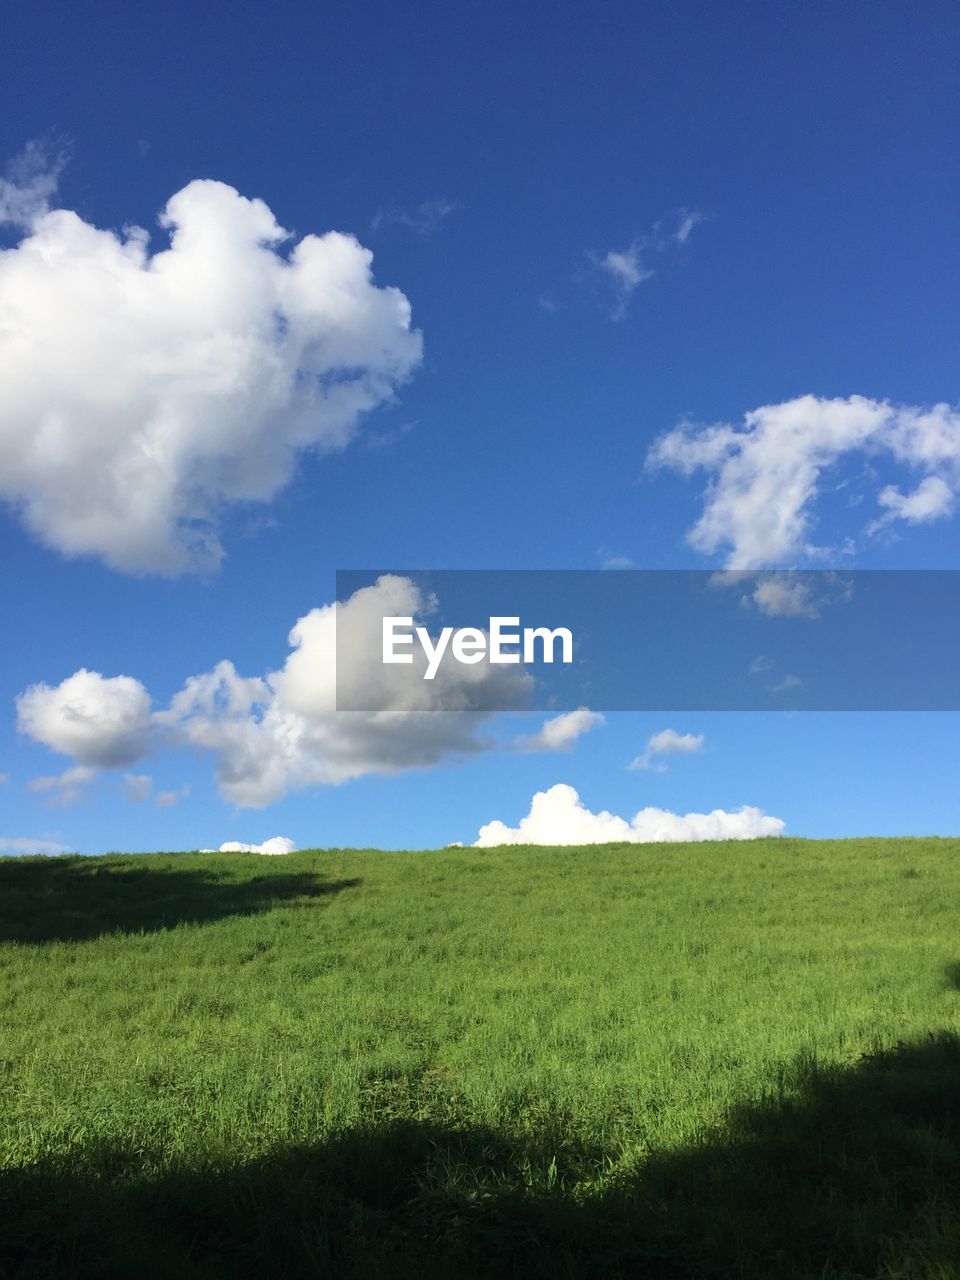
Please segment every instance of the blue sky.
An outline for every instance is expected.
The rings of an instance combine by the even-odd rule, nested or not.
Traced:
[[[163,361],[153,321],[111,303],[96,265],[86,264],[67,303],[64,270],[25,280],[12,269],[37,226],[11,220],[0,231],[0,314],[6,409],[0,409],[0,569],[7,620],[0,647],[0,837],[83,849],[189,848],[285,834],[301,845],[427,846],[470,840],[495,817],[516,826],[536,791],[567,782],[589,808],[630,817],[647,805],[681,814],[754,805],[798,835],[960,832],[956,779],[960,718],[951,714],[612,714],[558,749],[518,752],[509,744],[542,722],[494,717],[479,733],[501,745],[384,775],[382,753],[348,780],[314,759],[272,789],[266,807],[244,807],[222,782],[236,765],[236,720],[200,725],[195,705],[161,743],[66,751],[56,698],[27,732],[14,702],[31,685],[58,686],[80,668],[139,681],[161,714],[187,682],[228,659],[245,679],[284,669],[296,620],[334,600],[336,569],[394,565],[442,568],[707,568],[731,564],[874,568],[957,568],[960,434],[957,405],[958,181],[955,5],[929,3],[919,10],[877,1],[868,4],[288,5],[121,6],[7,5],[0,68],[0,158],[10,162],[38,143],[59,180],[46,202],[120,238],[131,224],[151,232],[150,253],[168,246],[157,214],[194,179],[212,179],[265,204],[294,239],[275,248],[281,266],[303,236],[347,232],[373,253],[374,284],[361,288],[366,329],[351,334],[350,368],[369,369],[375,407],[323,429],[352,436],[346,447],[296,448],[291,477],[246,500],[271,458],[271,415],[249,409],[263,382],[228,403],[206,382],[207,418],[184,381],[211,379],[194,295],[163,315]],[[200,493],[225,555],[219,567],[158,574],[164,520],[127,544],[120,516],[76,555],[78,502],[88,531],[111,505],[105,479],[143,423],[134,370],[147,368],[161,409],[195,413],[186,435],[223,431],[215,482],[196,448],[177,474],[176,500]],[[664,754],[665,769],[627,767],[664,728],[704,739],[699,749]],[[62,454],[20,467],[48,413],[63,415]],[[188,276],[185,288],[218,289],[217,225]],[[747,433],[706,469],[690,470],[717,422]],[[301,368],[276,411],[291,441]],[[413,309],[410,329],[376,285],[400,290]],[[207,190],[196,197],[192,217],[227,218]],[[74,785],[29,786],[78,766],[91,772]],[[815,396],[796,411],[745,415]],[[673,461],[649,464],[668,437]]]

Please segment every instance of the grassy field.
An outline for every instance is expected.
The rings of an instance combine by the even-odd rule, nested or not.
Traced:
[[[160,854],[98,858],[0,859],[0,1277],[530,1277],[958,1278],[960,1270],[960,840],[782,840],[700,845],[422,852],[319,851],[272,859],[249,855]]]

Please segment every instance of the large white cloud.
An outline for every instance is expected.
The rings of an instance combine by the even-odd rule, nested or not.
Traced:
[[[107,678],[98,672],[81,669],[54,687],[41,683],[31,686],[16,699],[19,729],[35,740],[85,766],[120,767],[132,764],[147,753],[151,728],[151,697],[140,681],[125,675]]]
[[[475,847],[526,844],[560,846],[620,842],[643,843],[741,839],[780,835],[786,825],[781,819],[765,815],[759,808],[745,806],[734,812],[720,810],[682,815],[650,807],[641,810],[629,821],[605,811],[593,813],[584,806],[576,790],[567,784],[558,784],[534,795],[529,812],[514,829],[496,819],[481,828]]]
[[[887,486],[876,498],[885,513],[866,530],[872,532],[898,518],[917,523],[949,515],[960,484],[960,410],[943,403],[926,409],[857,397],[824,399],[808,395],[784,403],[763,406],[746,414],[742,425],[721,424],[706,426],[683,424],[661,436],[649,451],[648,466],[673,468],[688,476],[700,470],[709,475],[702,514],[687,536],[691,546],[707,554],[726,553],[728,567],[744,569],[792,565],[805,558],[822,556],[828,549],[813,544],[814,508],[823,472],[848,453],[886,454],[922,477],[916,490],[905,496],[894,486]]]
[[[282,667],[263,676],[242,676],[228,659],[188,679],[166,709],[150,713],[150,693],[135,678],[109,677],[82,669],[56,686],[35,684],[17,699],[19,728],[33,739],[71,757],[92,777],[93,767],[126,768],[159,745],[185,746],[212,754],[222,794],[241,807],[262,807],[295,790],[339,783],[371,773],[392,774],[474,754],[494,745],[480,731],[493,712],[524,707],[533,681],[519,666],[443,664],[431,682],[422,678],[427,659],[420,648],[410,666],[383,668],[379,620],[384,615],[426,618],[435,606],[410,579],[385,574],[375,585],[356,592],[347,602],[315,608],[298,621],[289,634],[290,651]],[[349,702],[359,690],[374,695],[379,711],[337,711],[337,623],[358,642],[341,655],[339,692]],[[42,779],[42,789],[61,794],[71,778]],[[137,789],[145,789],[145,775],[133,775]]]
[[[359,590],[345,603],[318,607],[300,619],[288,635],[292,650],[282,668],[263,677],[243,678],[229,661],[188,680],[167,711],[155,717],[177,741],[213,752],[222,794],[241,806],[262,807],[292,790],[339,783],[371,773],[395,773],[477,753],[492,745],[478,734],[484,719],[491,711],[523,705],[532,680],[518,668],[508,666],[443,664],[432,682],[421,679],[426,657],[420,652],[411,666],[384,668],[380,660],[380,629],[366,620],[389,616],[424,616],[433,606],[411,580],[386,574],[373,586]],[[340,692],[349,703],[352,690],[372,691],[383,711],[337,711],[337,622],[354,636],[376,642],[376,651],[368,651],[361,642],[348,654],[341,653]]]
[[[370,252],[347,234],[307,235],[293,246],[267,205],[216,181],[196,180],[171,197],[159,219],[170,245],[151,254],[147,231],[129,226],[121,234],[92,226],[71,210],[45,208],[53,184],[32,171],[20,187],[8,181],[0,189],[0,217],[29,224],[19,245],[0,253],[0,494],[44,543],[69,555],[96,555],[118,570],[170,573],[215,567],[222,555],[217,526],[226,503],[270,500],[292,475],[298,451],[335,451],[351,440],[360,415],[388,399],[421,358],[421,336],[411,329],[410,306],[401,291],[373,285]]]

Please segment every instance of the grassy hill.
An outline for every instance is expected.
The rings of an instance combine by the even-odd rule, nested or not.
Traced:
[[[0,1277],[442,1276],[851,1278],[960,1277],[960,840],[781,840],[720,844],[429,852],[317,851],[277,858],[215,853],[0,860]]]

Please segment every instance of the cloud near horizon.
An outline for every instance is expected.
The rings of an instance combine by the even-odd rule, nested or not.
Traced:
[[[821,560],[837,550],[814,544],[815,507],[824,473],[847,454],[887,455],[920,480],[908,493],[890,484],[876,496],[883,513],[863,530],[868,536],[898,520],[917,525],[949,516],[960,488],[960,410],[943,402],[926,408],[855,396],[830,399],[806,395],[783,403],[766,405],[746,413],[742,425],[682,423],[659,437],[646,455],[648,470],[671,469],[687,476],[703,471],[708,477],[701,516],[686,535],[688,544],[707,555],[724,553],[728,569],[791,567],[804,560]]]
[[[48,855],[53,856],[75,852],[72,847],[53,841],[24,837],[10,837],[0,835],[0,854],[27,855]]]
[[[238,842],[225,842],[219,846],[218,852],[245,852],[271,856],[284,855],[298,851],[298,846],[289,837],[275,836],[259,844],[253,844]],[[213,850],[201,850],[201,852],[213,852]]]
[[[94,556],[120,572],[175,574],[216,569],[223,555],[218,529],[229,504],[270,501],[289,482],[300,454],[339,451],[354,437],[361,417],[390,398],[421,360],[421,335],[411,327],[411,304],[399,290],[373,284],[370,253],[352,236],[333,231],[292,242],[267,205],[214,180],[194,180],[170,198],[158,220],[170,244],[151,252],[148,231],[129,226],[121,233],[97,228],[70,210],[49,207],[56,187],[56,166],[44,172],[34,150],[0,186],[0,220],[25,228],[19,244],[0,252],[0,382],[0,496],[42,543],[69,556]]]
[[[605,811],[593,813],[584,806],[577,791],[567,784],[558,784],[534,795],[529,812],[514,829],[495,819],[481,828],[474,847],[528,844],[554,846],[613,843],[691,842],[755,838],[781,835],[785,828],[784,820],[764,814],[759,808],[746,805],[733,812],[714,810],[709,813],[690,813],[683,815],[652,807],[642,809],[629,821]]]

